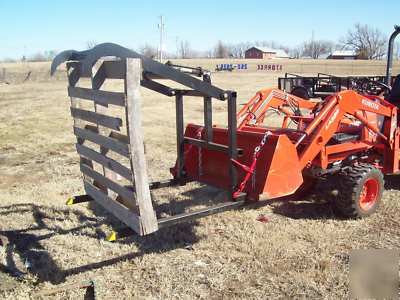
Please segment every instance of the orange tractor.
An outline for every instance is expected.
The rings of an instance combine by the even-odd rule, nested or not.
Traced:
[[[176,165],[172,172],[175,177],[181,171],[188,179],[202,182],[225,189],[229,189],[229,167],[233,163],[237,173],[238,183],[232,190],[234,199],[245,193],[248,200],[259,200],[260,196],[269,199],[292,195],[301,189],[309,187],[319,179],[334,179],[337,192],[335,203],[340,212],[349,217],[361,217],[369,215],[375,211],[381,199],[384,186],[383,174],[394,174],[399,172],[400,148],[399,141],[398,104],[400,104],[400,75],[394,80],[393,88],[381,82],[387,93],[381,96],[363,95],[351,90],[335,93],[320,102],[311,102],[277,89],[267,89],[258,92],[237,114],[237,158],[228,158],[224,153],[192,146],[197,140],[202,138],[203,126],[190,124],[186,127],[185,138],[188,142],[185,147],[184,167],[180,171]],[[224,145],[228,145],[228,129],[212,127],[212,143]],[[267,113],[272,111],[281,116],[281,123],[279,127],[272,127],[263,125],[268,121]],[[389,44],[387,83],[390,82],[392,44],[396,35],[400,32],[400,28],[396,27]]]
[[[377,82],[385,92],[381,95],[367,95],[349,89],[331,95],[320,101],[309,101],[277,89],[262,89],[237,112],[236,92],[221,89],[211,84],[210,73],[202,69],[160,63],[119,45],[107,43],[86,51],[67,50],[59,54],[52,63],[52,74],[60,64],[67,62],[68,93],[71,98],[71,113],[74,119],[74,130],[86,194],[71,198],[69,204],[95,200],[140,235],[149,234],[163,227],[230,209],[262,199],[274,199],[306,192],[317,180],[327,181],[332,180],[337,191],[334,201],[340,212],[349,217],[364,217],[377,210],[384,188],[383,174],[399,174],[400,163],[400,130],[398,114],[400,99],[400,75],[391,83],[392,56],[394,39],[400,32],[400,27],[396,26],[389,43],[386,83]],[[141,126],[141,95],[139,90],[143,87],[169,97],[175,97],[176,113],[177,159],[175,165],[171,170],[172,179],[150,183],[148,179]],[[186,183],[191,181],[203,183],[228,191],[228,201],[210,207],[163,217],[149,190]],[[202,98],[204,106],[204,125],[189,124],[184,128],[183,111],[184,97]],[[227,102],[228,127],[214,126],[212,119],[212,103],[214,99]],[[112,79],[123,80],[123,91],[117,92],[103,89],[103,82]],[[122,114],[119,118],[109,107],[122,107]],[[84,101],[94,103],[93,110],[88,110],[88,105],[81,106]],[[82,85],[91,81],[91,88],[78,86],[83,77]],[[178,88],[166,85],[172,81],[184,87]],[[279,117],[270,117],[271,112]]]
[[[336,203],[341,212],[349,216],[365,216],[371,214],[378,206],[384,186],[383,173],[391,174],[399,172],[399,138],[400,132],[397,121],[397,107],[383,98],[376,96],[360,95],[353,91],[344,91],[333,95],[321,103],[307,101],[275,89],[259,91],[242,109],[238,114],[239,124],[237,134],[237,144],[240,151],[237,159],[232,160],[237,169],[240,180],[233,194],[234,199],[244,192],[250,200],[258,200],[260,195],[269,199],[292,195],[302,187],[309,186],[317,179],[334,175],[339,192],[336,198]],[[228,188],[228,173],[229,161],[223,153],[202,149],[188,145],[186,149],[184,173],[191,179],[207,183],[224,189]],[[267,127],[262,125],[269,110],[274,110],[283,116],[281,127]],[[219,144],[227,144],[227,129],[213,127],[213,142]],[[190,123],[186,129],[185,138],[197,138],[202,127]],[[172,172],[176,174],[176,167]]]

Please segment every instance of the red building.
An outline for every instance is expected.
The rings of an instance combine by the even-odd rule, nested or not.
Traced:
[[[254,59],[264,59],[285,58],[289,58],[289,56],[284,50],[278,49],[274,49],[265,47],[261,47],[255,46],[245,51],[245,58]]]

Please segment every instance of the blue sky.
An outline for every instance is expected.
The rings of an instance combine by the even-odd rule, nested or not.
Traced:
[[[176,40],[188,40],[192,48],[203,50],[210,49],[219,39],[231,43],[243,41],[266,40],[274,40],[285,45],[294,46],[311,37],[312,31],[317,39],[337,40],[346,33],[348,29],[358,22],[373,25],[388,35],[392,30],[394,23],[400,24],[400,0],[330,0],[308,1],[304,0],[268,1],[257,0],[235,1],[190,0],[178,1],[133,1],[71,0],[67,1],[21,0],[0,0],[0,58],[19,58],[25,53],[29,55],[39,51],[72,49],[81,50],[86,48],[87,41],[93,40],[97,42],[115,42],[127,47],[137,48],[146,43],[156,46],[159,38],[157,26],[159,14],[165,16],[165,49],[170,52],[176,52]]]

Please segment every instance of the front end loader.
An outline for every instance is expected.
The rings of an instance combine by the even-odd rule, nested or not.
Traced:
[[[310,102],[278,90],[272,89],[259,92],[238,114],[239,125],[237,135],[238,146],[241,150],[237,160],[231,160],[238,170],[240,180],[233,197],[245,192],[249,201],[277,198],[292,195],[303,186],[310,186],[315,180],[331,178],[337,183],[335,188],[340,191],[335,201],[339,210],[345,215],[362,217],[371,214],[379,204],[383,189],[383,174],[391,174],[399,172],[399,130],[397,122],[397,107],[379,96],[361,95],[351,90],[338,93],[329,97],[323,102]],[[227,158],[207,149],[201,149],[187,145],[185,151],[185,175],[191,179],[226,189],[227,175],[226,170],[230,162]],[[272,110],[281,116],[282,123],[280,127],[264,126],[267,112]],[[213,127],[213,143],[226,144],[227,130],[223,128]],[[190,124],[186,127],[185,138],[194,139],[201,136],[201,126]]]
[[[379,207],[384,187],[383,174],[395,174],[399,172],[399,143],[398,104],[400,100],[400,77],[396,78],[392,87],[382,83],[387,93],[381,96],[361,94],[351,90],[342,91],[329,96],[322,101],[309,101],[277,89],[262,89],[237,112],[236,107],[237,95],[235,91],[223,90],[212,84],[210,75],[206,70],[160,63],[145,57],[133,51],[114,44],[101,44],[90,50],[79,52],[71,50],[63,52],[54,59],[52,66],[52,74],[60,64],[67,62],[68,93],[71,98],[71,113],[74,119],[74,132],[86,194],[69,199],[70,204],[91,201],[96,201],[122,221],[132,230],[142,235],[153,233],[160,228],[267,199],[275,199],[293,195],[312,186],[318,180],[331,181],[338,192],[334,199],[337,210],[349,217],[363,217],[371,214]],[[176,139],[177,161],[171,169],[172,179],[149,183],[148,178],[141,125],[141,97],[140,88],[145,88],[175,99],[176,115]],[[168,186],[184,185],[192,181],[213,186],[226,191],[227,197],[226,201],[216,205],[165,217],[161,216],[150,191]],[[204,124],[184,124],[183,102],[187,99],[202,99],[204,107]],[[228,126],[213,126],[212,113],[212,101],[222,101],[227,102]],[[111,80],[123,80],[123,90],[117,92],[103,89],[104,82]],[[118,117],[110,110],[114,107],[122,108],[122,114]],[[89,78],[90,86],[80,86],[82,79]],[[94,105],[90,110],[81,104],[88,101]],[[167,84],[172,81],[184,87],[177,88]],[[391,55],[388,55],[388,70],[391,70]],[[389,45],[390,51],[394,38],[391,38]],[[395,37],[400,29],[396,27]]]

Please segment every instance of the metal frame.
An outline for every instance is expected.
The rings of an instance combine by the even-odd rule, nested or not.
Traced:
[[[317,76],[303,76],[291,73],[285,73],[285,76],[278,78],[278,88],[291,93],[295,87],[302,87],[306,89],[310,97],[320,97],[324,98],[335,93],[345,90],[355,90],[361,92],[363,91],[369,94],[378,95],[386,89],[381,84],[387,81],[385,76],[372,75],[370,76],[338,76],[322,73],[318,73]],[[327,88],[332,89],[327,92]]]

